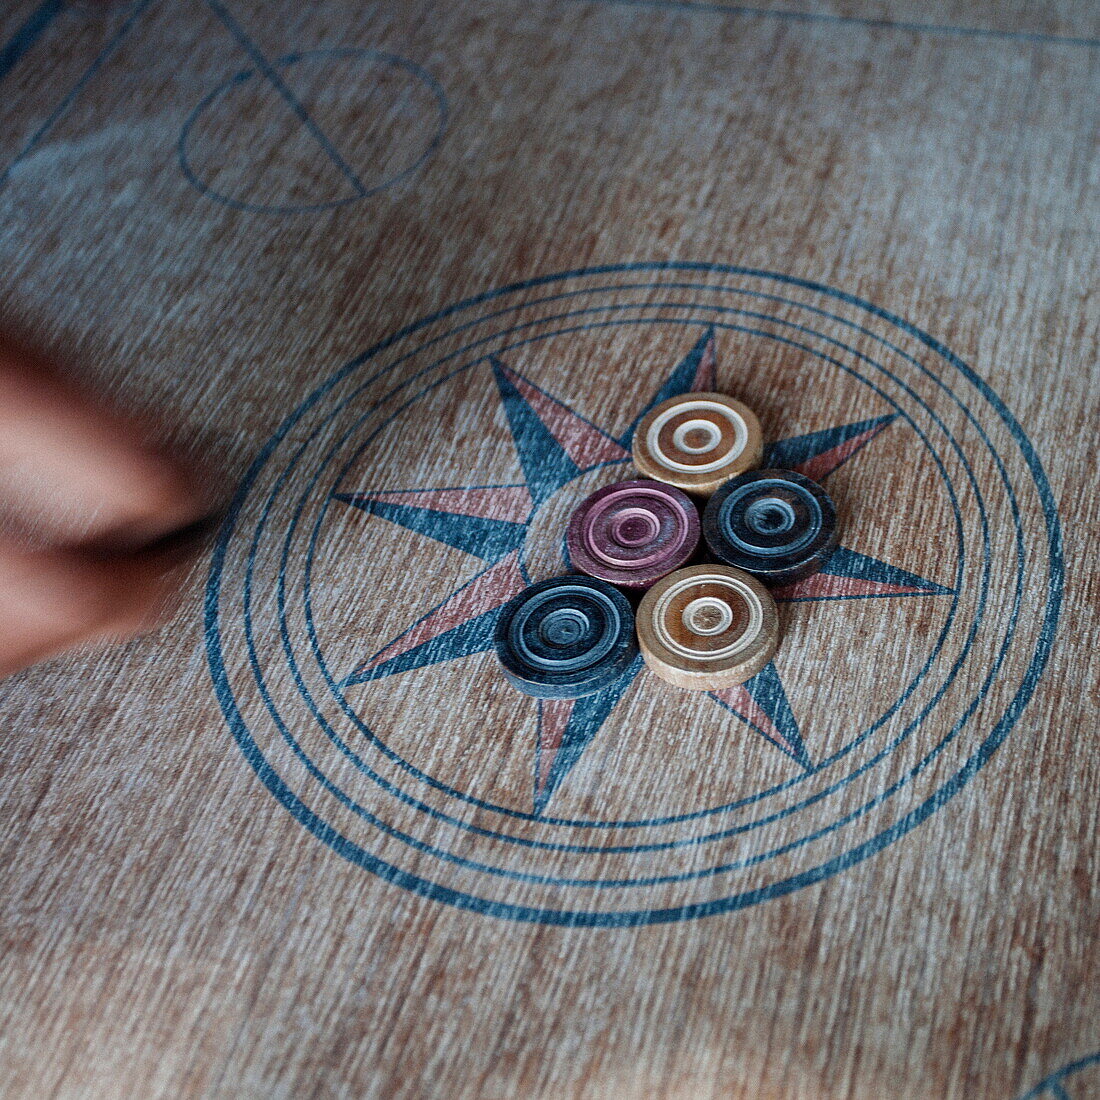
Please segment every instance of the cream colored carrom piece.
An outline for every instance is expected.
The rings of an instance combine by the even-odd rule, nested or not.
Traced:
[[[742,684],[761,670],[774,657],[779,637],[778,615],[774,601],[763,585],[749,574],[731,567],[704,564],[679,570],[661,579],[643,596],[636,618],[639,642],[647,667],[658,676],[674,686],[693,690],[716,691]]]
[[[721,393],[701,392],[672,397],[653,408],[638,425],[633,440],[633,461],[642,474],[699,495],[709,495],[725,481],[761,464],[763,450],[763,437],[758,417],[743,403]]]

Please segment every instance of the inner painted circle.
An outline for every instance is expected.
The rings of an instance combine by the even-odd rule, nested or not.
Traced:
[[[729,628],[733,621],[733,612],[727,603],[717,598],[704,596],[691,601],[683,611],[682,619],[686,629],[695,634],[703,636],[711,636],[721,634]]]
[[[568,509],[579,494],[575,487],[584,479],[597,479],[597,484],[605,480],[609,481],[618,475],[615,467],[620,463],[613,463],[588,472],[558,491],[547,504],[540,508],[529,525],[521,560],[526,563],[530,563],[531,546],[550,545],[551,539],[541,537],[546,530],[559,530],[562,524],[561,515],[567,515],[569,511],[559,512],[566,500]],[[449,794],[477,805],[483,805],[502,813],[519,818],[526,818],[532,816],[523,812],[489,803],[451,788],[446,788],[416,770],[411,764],[402,760],[377,739],[376,735],[360,721],[345,701],[341,700],[345,711],[359,726],[372,742],[380,745],[384,751],[426,782],[446,790]],[[798,780],[793,780],[744,799],[673,818],[654,818],[642,820],[624,820],[613,823],[627,827],[639,827],[645,825],[662,825],[674,820],[690,819],[733,809],[784,790]],[[910,416],[859,372],[846,367],[840,368],[883,396],[917,433],[935,461],[952,500],[954,496],[950,480],[934,448],[924,434],[913,422]],[[941,648],[953,621],[958,598],[956,594],[947,622],[929,658],[915,680],[910,683],[902,697],[902,701],[910,695],[918,682],[924,677]],[[822,766],[832,764],[852,748],[854,744],[859,744],[884,723],[897,708],[901,701],[860,735],[853,744],[845,746],[841,752],[822,762]],[[597,824],[586,819],[542,818],[557,824],[583,827]],[[963,571],[962,536],[956,508],[956,529],[960,550],[960,562],[955,575],[961,576]],[[570,568],[567,558],[564,562],[559,559],[552,572],[559,573]],[[344,467],[337,481],[341,480],[351,464],[349,460]],[[652,324],[657,322],[647,320],[633,323]],[[735,325],[722,325],[723,328],[736,329]],[[546,562],[538,562],[540,566],[545,569]],[[727,310],[731,313],[740,312],[736,310]],[[977,489],[971,476],[971,484]],[[310,562],[313,553],[311,545]],[[307,575],[310,566],[307,562]]]
[[[541,636],[548,645],[561,648],[574,645],[584,637],[590,626],[589,618],[579,609],[563,608],[551,612],[542,622],[539,628]]]
[[[788,502],[775,498],[766,498],[752,502],[746,510],[745,521],[752,530],[765,535],[782,533],[791,529],[796,521],[795,511]]]
[[[635,547],[644,545],[655,539],[660,532],[660,523],[653,513],[641,508],[634,507],[625,509],[614,517],[611,524],[611,534],[615,541],[624,546]]]
[[[931,452],[934,459],[937,459],[937,463],[939,466],[941,474],[943,475],[947,483],[950,492],[950,481],[947,477],[944,471],[941,463],[939,463],[935,451],[928,442],[928,441],[920,431],[916,429],[920,435],[926,446],[928,446]],[[861,377],[857,372],[849,370],[848,368],[842,368],[847,370],[849,374],[854,374],[858,378],[859,378],[867,384],[872,385],[867,380]],[[375,736],[371,731],[364,729],[364,731],[367,735],[372,741],[377,743]],[[506,809],[502,809],[502,812],[508,813],[512,813],[516,816],[521,817],[528,816],[521,813],[517,813]],[[576,822],[568,821],[568,822],[563,819],[561,823],[566,824],[590,824],[586,822]],[[938,652],[943,640],[943,636],[941,635],[940,641],[937,645],[935,650],[933,656]],[[461,792],[455,791],[450,791],[448,792],[456,795],[456,796],[461,798],[465,796]],[[355,719],[355,715],[350,712],[349,708],[345,704],[345,709],[349,714],[349,716]],[[481,804],[480,800],[475,798],[471,798],[468,800],[477,804]],[[927,671],[928,666],[927,663],[925,667],[922,671],[918,679]],[[527,543],[525,546],[525,554],[530,544],[531,539],[529,538]],[[880,719],[872,729],[876,728],[882,723],[883,719]],[[871,732],[871,730],[867,730],[862,736],[861,734],[861,739]],[[716,809],[726,809],[731,808],[728,806],[724,806]],[[642,824],[642,822],[630,822],[631,825],[638,824]],[[387,750],[383,744],[383,750],[389,754],[389,750]],[[770,794],[775,793],[774,791],[769,791],[765,794]],[[704,813],[714,812],[713,810],[704,811]],[[960,562],[960,568],[959,570],[960,576],[962,567]],[[954,606],[952,609],[952,618],[954,611]],[[427,781],[432,782],[430,778],[428,778]],[[312,546],[311,548],[311,559],[312,557]],[[905,419],[909,420],[908,415]],[[727,327],[733,328],[733,325]],[[696,816],[694,815],[685,815],[688,816]],[[910,685],[910,689],[911,689],[913,685]],[[404,766],[408,766],[406,765],[402,762]],[[728,311],[731,312],[737,312],[735,311]],[[909,691],[905,694],[908,695]],[[308,564],[307,566],[307,572],[308,570]],[[897,407],[895,404],[895,408]],[[901,415],[905,415],[904,413]],[[558,571],[560,572],[560,568]],[[829,761],[830,763],[833,761]],[[960,539],[961,541],[961,534]],[[308,608],[307,613],[308,615]],[[308,590],[308,584],[307,587]]]
[[[673,443],[679,450],[691,454],[702,454],[714,450],[721,441],[721,433],[711,421],[696,419],[680,424],[673,433]]]

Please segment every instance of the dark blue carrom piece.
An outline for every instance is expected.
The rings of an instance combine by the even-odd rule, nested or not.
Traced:
[[[496,628],[495,645],[505,676],[514,687],[527,694],[546,699],[577,698],[593,694],[620,681],[629,670],[637,653],[633,610],[625,596],[610,584],[595,578],[573,575],[541,582],[524,590],[504,608]]]
[[[750,471],[725,483],[708,501],[703,518],[704,537],[712,554],[724,564],[746,571],[772,587],[789,585],[820,571],[837,547],[837,514],[832,500],[819,484],[798,472],[773,469]]]

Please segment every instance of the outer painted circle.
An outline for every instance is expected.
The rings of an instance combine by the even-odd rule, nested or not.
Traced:
[[[748,269],[692,264],[636,264],[572,272],[517,284],[468,300],[406,328],[362,356],[318,389],[283,425],[256,460],[240,488],[216,549],[207,595],[207,643],[214,686],[234,737],[262,780],[299,821],[345,857],[402,886],[444,902],[507,918],[565,924],[617,926],[686,919],[747,906],[821,880],[882,849],[935,811],[974,775],[1013,727],[1032,692],[1050,651],[1059,609],[1062,584],[1061,547],[1058,520],[1050,490],[1034,450],[1002,402],[968,366],[932,338],[901,319],[855,297],[822,285]],[[463,316],[494,300],[564,283],[568,280],[612,276],[622,281],[605,289],[640,285],[623,277],[641,274],[657,281],[654,285],[678,285],[676,279],[701,275],[771,283],[778,301],[783,292],[800,291],[889,326],[923,346],[949,379],[953,372],[977,391],[986,409],[1011,437],[1042,506],[1049,566],[1041,624],[1026,669],[1013,697],[958,770],[949,779],[884,830],[825,861],[758,888],[671,907],[640,907],[605,910],[514,905],[482,894],[451,888],[446,881],[432,881],[383,859],[338,831],[314,811],[266,760],[239,705],[226,659],[222,597],[228,551],[248,531],[237,531],[253,489],[277,454],[282,454],[296,426],[316,410],[340,384],[399,341],[452,317],[460,329]],[[1010,499],[1015,499],[1007,470],[980,426],[949,386],[920,364],[916,364],[972,419],[994,456]],[[1014,633],[1012,627],[980,696],[987,692]],[[340,790],[305,760],[318,782],[338,798]],[[829,311],[799,301],[801,307],[830,317]],[[262,524],[251,537],[254,548],[262,534]],[[245,606],[246,636],[254,638]],[[1015,523],[1020,530],[1020,512],[1013,511]],[[385,831],[385,822],[375,819],[375,827]],[[734,286],[727,293],[750,293]],[[283,646],[290,642],[284,625]],[[408,796],[399,791],[391,793],[408,801]],[[262,520],[266,524],[273,496]],[[595,846],[593,852],[616,850]],[[414,848],[419,842],[405,838]]]

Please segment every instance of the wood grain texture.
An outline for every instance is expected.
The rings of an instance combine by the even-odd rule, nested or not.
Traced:
[[[363,416],[343,478],[312,484],[322,453],[289,471],[267,514],[272,540],[248,549],[278,478],[261,467],[224,554],[222,590],[204,616],[211,558],[197,564],[178,620],[142,643],[50,663],[1,684],[0,1089],[9,1097],[1014,1097],[1100,1048],[1098,909],[1097,476],[1100,27],[1095,4],[799,3],[775,14],[717,4],[218,2],[17,4],[1,13],[0,228],[0,321],[60,355],[122,403],[161,411],[164,434],[231,494],[283,423],[320,385],[406,326],[497,287],[584,268],[674,262],[723,267],[618,269],[528,287],[431,321],[374,353],[398,382],[352,395],[355,367],[302,414],[324,418],[330,393],[350,402],[307,446],[326,449]],[[381,678],[407,629],[485,571],[477,599],[503,600],[522,576],[560,573],[560,537],[578,500],[623,476],[616,458],[641,407],[713,326],[718,349],[718,385],[755,409],[773,443],[859,424],[828,451],[788,448],[791,464],[842,461],[824,482],[841,509],[847,574],[779,605],[784,638],[775,685],[749,699],[673,701],[640,676],[588,739],[575,710],[519,711],[483,652]],[[715,845],[680,824],[680,848],[622,854],[627,828],[580,829],[594,853],[498,844],[468,827],[556,845],[568,829],[548,820],[680,815],[769,787],[822,784],[855,723],[883,714],[944,632],[945,643],[905,711],[916,731],[876,769],[764,830],[771,851],[819,830],[822,837],[756,864],[756,832],[715,842],[742,870],[699,880]],[[354,862],[338,835],[413,878],[505,905],[594,913],[658,911],[768,888],[853,851],[924,804],[904,793],[842,826],[949,735],[975,699],[964,726],[913,781],[935,809],[881,850],[800,888],[709,916],[626,928],[518,921],[423,896]],[[367,781],[311,716],[283,658],[308,644],[301,543],[279,563],[298,500],[318,531],[314,618],[349,707],[420,780],[336,716],[334,730],[394,783],[458,823],[420,812]],[[327,841],[286,811],[232,737],[207,656],[212,620],[224,654],[224,686],[287,788],[337,831]],[[460,505],[496,540],[488,560],[456,545],[472,524],[418,530],[391,494],[505,484]],[[368,812],[455,858],[441,861],[366,823],[303,768],[269,710],[251,669],[266,673],[272,709]],[[1066,583],[1051,656],[1027,703],[1019,701],[1052,597],[1051,505],[1061,517]],[[938,348],[968,364],[1016,416],[1050,483],[1045,501],[1017,437],[987,398]],[[476,365],[422,393],[403,388],[431,345],[464,367],[481,336]],[[968,627],[944,627],[954,600],[965,624],[988,611],[956,678],[919,722],[965,645]],[[678,880],[622,889],[544,883],[626,875]],[[871,358],[899,374],[878,393],[854,378]],[[951,798],[935,799],[974,752],[983,764]],[[248,561],[254,564],[251,665],[242,610]],[[504,338],[498,307],[544,341]],[[287,463],[304,440],[294,427],[268,453]],[[1015,719],[996,751],[979,751],[1007,712]],[[574,307],[608,326],[553,319]],[[916,429],[942,450],[941,478]],[[1091,1094],[1081,1074],[1063,1085],[1077,1099]]]

